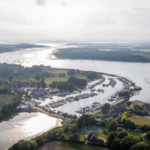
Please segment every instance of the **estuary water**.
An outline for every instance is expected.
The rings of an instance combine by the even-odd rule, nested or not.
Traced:
[[[136,83],[136,85],[141,87],[143,89],[141,90],[139,95],[136,95],[129,100],[139,100],[147,102],[150,102],[150,91],[149,93],[150,87],[150,82],[146,82],[150,80],[150,63],[140,63],[126,62],[110,61],[106,61],[86,60],[70,60],[66,59],[60,60],[62,59],[57,59],[52,55],[53,51],[57,50],[59,48],[72,47],[76,47],[59,43],[35,43],[45,45],[51,47],[43,48],[38,48],[26,49],[21,51],[17,51],[6,53],[0,54],[0,61],[1,63],[16,64],[20,64],[24,66],[28,66],[30,67],[34,65],[38,65],[42,64],[46,66],[50,66],[54,68],[70,68],[83,70],[101,72],[113,74],[125,77],[132,81]]]
[[[61,119],[51,117],[41,113],[19,113],[19,114],[14,117],[14,118],[7,121],[4,121],[0,123],[0,136],[1,134],[0,143],[0,150],[4,150],[8,148],[20,140],[25,139],[30,139],[48,130],[58,126],[61,126]]]

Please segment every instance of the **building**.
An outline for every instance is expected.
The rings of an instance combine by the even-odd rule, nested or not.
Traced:
[[[97,135],[95,135],[93,131],[89,131],[86,136],[86,139],[91,142],[96,142],[97,143],[104,144],[104,140],[97,137]]]
[[[43,96],[47,94],[47,91],[43,90],[33,90],[31,94],[36,97]]]

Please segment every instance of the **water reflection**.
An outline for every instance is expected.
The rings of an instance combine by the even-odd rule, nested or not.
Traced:
[[[4,135],[0,137],[0,149],[2,150],[6,149],[15,143],[22,139],[29,139],[50,129],[55,127],[56,126],[60,126],[61,124],[61,119],[53,118],[41,113],[19,113],[18,115],[8,121],[4,121],[1,123],[0,124],[0,135]]]

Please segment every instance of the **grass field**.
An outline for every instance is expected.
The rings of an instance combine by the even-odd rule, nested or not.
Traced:
[[[50,78],[46,78],[44,79],[46,83],[47,87],[54,81],[60,82],[58,81],[63,81],[67,82],[68,78],[69,77],[52,77]]]
[[[67,71],[65,70],[49,70],[49,72],[55,74],[55,77],[51,77],[47,78],[44,79],[46,83],[47,88],[53,81],[58,81],[56,82],[63,81],[67,82],[67,81],[70,76],[67,76]],[[87,78],[88,77],[81,75],[78,74],[74,75],[74,76],[81,79],[85,79],[87,82],[87,84],[90,80],[91,82],[91,80]],[[65,73],[66,75],[66,77],[59,77],[59,73]],[[74,86],[74,88],[83,88],[81,87],[77,86],[79,87]],[[101,75],[98,77],[101,78]]]
[[[11,102],[14,97],[14,95],[10,94],[0,94],[0,108],[1,108],[3,104]]]
[[[67,76],[67,70],[46,70],[50,73],[59,75],[57,74],[61,73],[65,73]]]
[[[137,125],[141,125],[148,124],[149,126],[150,122],[150,119],[146,118],[139,117],[135,116],[131,117],[128,118],[128,119],[135,123]]]
[[[126,131],[131,135],[136,136],[140,137],[141,136],[145,134],[143,133],[131,131]]]
[[[95,132],[95,134],[99,137],[101,137],[107,139],[109,137],[107,135],[102,132]]]

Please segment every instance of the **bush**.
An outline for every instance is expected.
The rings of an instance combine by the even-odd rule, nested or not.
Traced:
[[[54,137],[52,131],[49,131],[47,134],[47,141],[51,141]]]
[[[128,107],[133,103],[131,101],[127,101],[126,103]]]
[[[139,142],[141,143],[138,143],[134,145],[131,147],[130,146],[130,150],[149,150],[150,148],[150,147],[147,143],[143,142]]]
[[[118,133],[117,136],[120,140],[121,139],[125,137],[126,136],[128,136],[128,133],[126,131],[122,131]]]
[[[66,137],[64,133],[63,132],[60,136],[60,139],[65,140],[67,139],[67,135]]]
[[[77,134],[75,134],[71,136],[70,135],[69,141],[70,141],[74,142],[79,141],[80,137],[80,135],[76,133]]]
[[[103,130],[103,133],[107,135],[109,134],[108,130]]]
[[[109,134],[107,141],[108,145],[110,145],[112,143],[115,138],[116,136],[117,138],[117,132],[113,131]]]
[[[116,137],[111,144],[111,146],[110,147],[114,150],[120,150],[122,148],[121,141],[120,139]]]
[[[136,144],[141,141],[139,137],[129,136],[125,136],[122,140],[121,138],[122,144],[122,148],[123,150],[127,150],[131,148],[130,147]]]
[[[110,108],[110,104],[109,103],[105,103],[101,108],[101,110],[103,114],[107,114],[108,113]]]
[[[149,142],[150,140],[150,131],[148,131],[145,136],[145,140],[146,138]]]
[[[131,121],[130,120],[126,120],[126,125],[125,123],[126,127],[126,128],[135,129],[136,128],[135,124]]]
[[[78,128],[76,124],[72,124],[70,130],[72,133],[78,132]]]
[[[69,132],[69,128],[68,123],[64,129],[64,132]]]
[[[110,122],[108,128],[109,132],[112,131],[116,131],[118,126],[118,125],[117,121],[113,120],[111,121]]]
[[[103,120],[100,121],[100,123],[99,121],[97,125],[101,127],[105,127],[106,126],[106,122]]]

